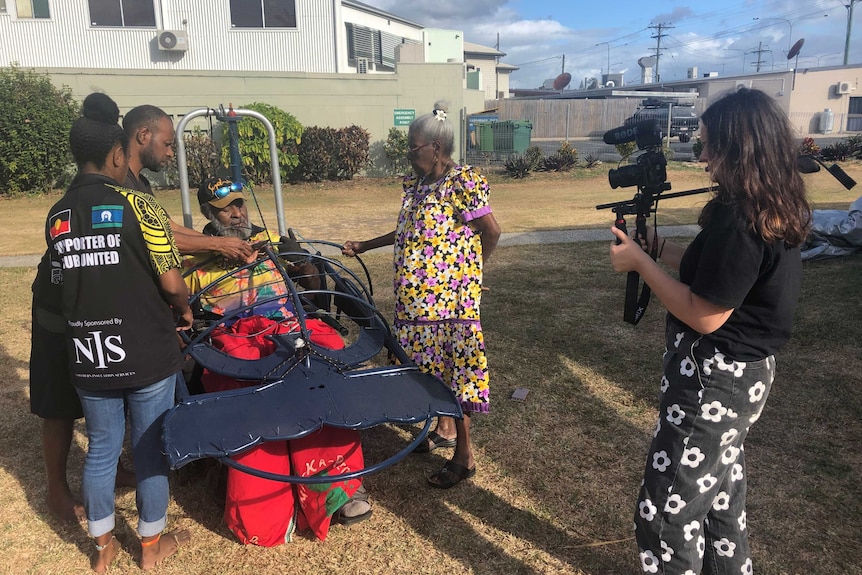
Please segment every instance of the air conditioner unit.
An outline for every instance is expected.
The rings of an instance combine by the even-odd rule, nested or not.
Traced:
[[[835,87],[836,93],[840,95],[847,94],[851,93],[851,86],[850,82],[839,82]]]
[[[357,73],[362,74],[368,74],[368,58],[361,57],[356,59],[356,65]]]
[[[163,30],[158,33],[157,41],[158,41],[158,49],[165,51],[184,51],[188,50],[188,36],[186,31],[182,30]]]

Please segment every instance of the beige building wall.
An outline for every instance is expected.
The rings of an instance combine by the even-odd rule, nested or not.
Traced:
[[[482,111],[484,104],[484,93],[480,90],[465,90],[464,85],[464,65],[460,63],[443,63],[431,64],[399,63],[395,74],[385,75],[288,73],[262,72],[160,71],[140,71],[81,69],[41,69],[36,71],[48,73],[57,86],[68,85],[78,101],[93,91],[105,92],[116,101],[122,114],[139,104],[152,104],[162,108],[176,120],[192,110],[232,105],[239,107],[255,102],[262,102],[279,107],[295,116],[302,125],[340,128],[355,124],[371,133],[372,159],[393,126],[395,109],[414,109],[416,117],[431,112],[435,101],[446,98],[450,103],[450,116],[456,128],[456,158],[461,158],[462,141],[464,130],[459,119],[461,110],[466,109],[468,114]],[[190,126],[207,127],[204,118],[192,122]]]
[[[862,97],[862,67],[801,69],[797,72],[790,109],[791,116],[803,120],[808,126],[811,133],[821,132],[820,119],[824,111],[828,109],[834,114],[833,133],[840,133],[846,129],[849,110],[850,98]],[[839,93],[839,86],[843,82],[848,89],[848,93]]]

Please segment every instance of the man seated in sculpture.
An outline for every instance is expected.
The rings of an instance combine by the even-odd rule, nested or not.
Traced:
[[[273,343],[265,336],[298,328],[289,289],[275,262],[268,258],[260,258],[255,266],[244,266],[239,262],[199,255],[184,260],[184,277],[192,295],[200,293],[200,306],[206,317],[216,320],[227,315],[231,317],[224,330],[213,336],[213,344],[231,355],[250,359],[271,353]],[[228,474],[225,521],[241,542],[269,546],[288,541],[295,527],[310,527],[320,539],[325,538],[330,522],[348,525],[369,518],[372,510],[360,479],[311,486],[286,484],[254,477],[230,468]],[[319,289],[320,271],[294,239],[281,237],[251,223],[242,185],[223,178],[210,178],[199,187],[198,196],[201,212],[208,221],[203,234],[237,237],[251,243],[257,256],[264,243],[279,244],[284,257],[278,259],[293,281],[306,290]],[[308,461],[329,462],[330,468],[314,469],[315,473],[337,475],[365,467],[358,432],[324,426],[315,432],[297,440],[264,443],[236,457],[243,464],[289,475],[292,468],[298,471],[309,469]],[[321,346],[336,349],[345,346],[338,332],[320,320],[307,319],[311,340]],[[236,380],[202,369],[201,380],[203,391],[211,393],[255,384]],[[272,514],[273,509],[283,509],[283,514]],[[306,303],[315,299],[313,294],[304,299]],[[231,313],[241,308],[248,308],[240,314]]]

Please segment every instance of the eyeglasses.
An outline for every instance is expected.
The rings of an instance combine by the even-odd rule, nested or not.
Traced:
[[[427,146],[432,145],[433,141],[425,143],[425,144],[413,147],[408,149],[408,154],[414,155],[420,150]]]
[[[242,192],[242,183],[232,183],[229,185],[225,185],[218,188],[212,191],[212,196],[217,199],[222,199],[226,197],[233,192]]]

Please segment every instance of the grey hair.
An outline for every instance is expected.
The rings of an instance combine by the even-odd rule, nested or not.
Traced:
[[[205,218],[211,222],[215,220],[215,209],[207,202],[200,205],[200,211]]]
[[[410,125],[408,133],[420,137],[426,142],[437,141],[440,145],[440,150],[443,155],[450,156],[454,149],[454,129],[450,120],[445,117],[449,109],[449,102],[445,100],[438,100],[434,105],[432,113],[426,114],[415,119]],[[438,117],[441,111],[444,115],[443,121]]]

